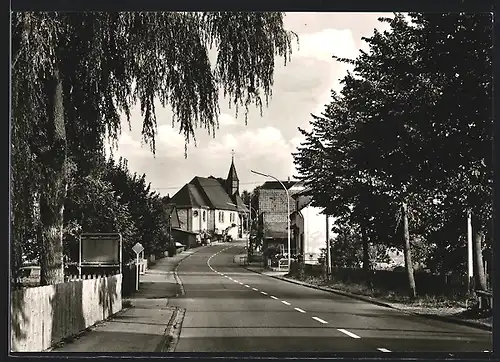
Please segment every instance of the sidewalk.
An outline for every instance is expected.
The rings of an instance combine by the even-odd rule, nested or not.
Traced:
[[[184,259],[203,248],[199,247],[184,252],[173,257],[167,257],[157,260],[145,274],[140,276],[140,282],[139,291],[129,298],[124,298],[124,309],[109,319],[99,323],[75,338],[71,341],[53,349],[49,352],[67,353],[66,352],[153,352],[167,351],[173,334],[184,314],[183,310],[168,306],[169,298],[174,297],[180,293],[180,288],[176,281],[175,267]],[[129,300],[131,305],[127,306],[126,300]]]
[[[296,284],[315,289],[346,296],[351,298],[386,307],[399,310],[404,313],[408,313],[428,318],[462,325],[492,331],[492,324],[473,320],[461,319],[451,316],[425,313],[421,313],[400,307],[395,305],[372,297],[355,294],[336,289],[314,285],[301,281],[286,277],[287,272],[280,272],[270,271],[262,267],[262,265],[253,264],[244,266],[248,270],[275,278],[281,280]]]
[[[275,271],[264,268],[261,262],[252,262],[244,266],[247,269],[251,271],[266,275],[272,277],[283,279],[285,280],[284,276],[289,272],[287,271]]]

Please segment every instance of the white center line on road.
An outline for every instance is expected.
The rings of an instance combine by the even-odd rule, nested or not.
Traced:
[[[300,312],[303,313],[307,313],[305,311],[299,308],[294,308],[295,310]]]
[[[282,303],[286,305],[290,305],[290,303],[286,301],[281,301]]]
[[[326,324],[329,322],[325,321],[318,317],[312,317],[313,319],[321,323]]]
[[[358,339],[362,337],[360,337],[355,334],[344,329],[339,329],[337,330],[353,338],[357,338]]]
[[[274,296],[270,296],[271,298],[277,300],[278,298]]]
[[[268,295],[266,292],[262,291],[261,290],[261,294],[266,295]]]
[[[391,351],[385,348],[377,348],[379,351],[384,352],[391,352]]]
[[[252,288],[252,290],[257,291],[259,290],[256,288]]]
[[[241,282],[237,282],[241,285],[243,285],[243,283]]]
[[[245,287],[250,288],[250,286],[245,284]]]

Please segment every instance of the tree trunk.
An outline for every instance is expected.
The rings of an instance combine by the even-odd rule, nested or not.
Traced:
[[[370,266],[369,245],[368,240],[366,233],[366,227],[363,225],[361,225],[361,232],[363,251],[363,268],[365,272],[369,271],[370,267]]]
[[[402,202],[402,207],[403,234],[404,255],[405,263],[405,268],[408,276],[409,286],[409,295],[411,299],[416,298],[416,288],[414,276],[413,266],[411,257],[410,240],[409,235],[407,206],[406,202]]]
[[[64,282],[63,247],[63,222],[64,202],[66,197],[68,185],[67,180],[67,143],[65,127],[63,94],[62,81],[56,68],[53,78],[47,81],[47,89],[49,97],[48,114],[48,150],[44,152],[42,156],[45,170],[41,187],[42,191],[40,197],[40,215],[42,226],[42,244],[40,256],[41,277],[40,284],[46,285]]]
[[[482,252],[482,247],[484,236],[484,232],[477,221],[473,225],[473,241],[474,269],[475,283],[476,289],[487,290],[486,277],[484,272],[484,268]]]
[[[364,277],[366,282],[368,286],[373,287],[373,282],[372,278],[370,274],[371,264],[370,266],[369,245],[366,230],[366,226],[363,224],[361,224],[361,236],[362,240],[363,256],[363,267]]]
[[[482,248],[485,236],[484,231],[480,223],[480,221],[473,217],[473,253],[474,261],[473,265],[474,269],[475,282],[474,285],[476,290],[487,290],[486,276],[485,274],[483,261]],[[480,304],[482,309],[491,309],[489,298],[480,295]]]

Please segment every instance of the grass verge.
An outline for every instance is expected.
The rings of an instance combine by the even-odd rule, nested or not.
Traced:
[[[435,315],[446,317],[451,317],[463,320],[471,321],[491,326],[492,324],[492,317],[491,313],[480,313],[474,308],[476,304],[475,298],[468,296],[423,295],[413,299],[399,291],[384,290],[371,287],[365,284],[351,283],[346,283],[335,280],[327,280],[321,277],[315,277],[307,276],[300,281],[310,284],[346,292],[358,295],[371,297],[388,304],[399,309],[420,314]],[[299,280],[299,278],[287,275],[288,278]]]

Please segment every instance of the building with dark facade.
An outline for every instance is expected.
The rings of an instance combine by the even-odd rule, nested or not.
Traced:
[[[287,197],[286,192],[282,185],[276,181],[270,181],[266,182],[260,187],[258,199],[259,211],[259,226],[263,239],[263,246],[264,258],[272,250],[278,250],[282,253],[288,253],[288,221],[290,217],[296,210],[296,201],[293,197],[294,194],[302,190],[303,186],[302,182],[292,181],[281,181],[288,191],[290,198],[290,213],[288,213],[287,206]],[[291,253],[296,254],[297,250],[297,246],[294,241],[293,230],[291,230]]]

